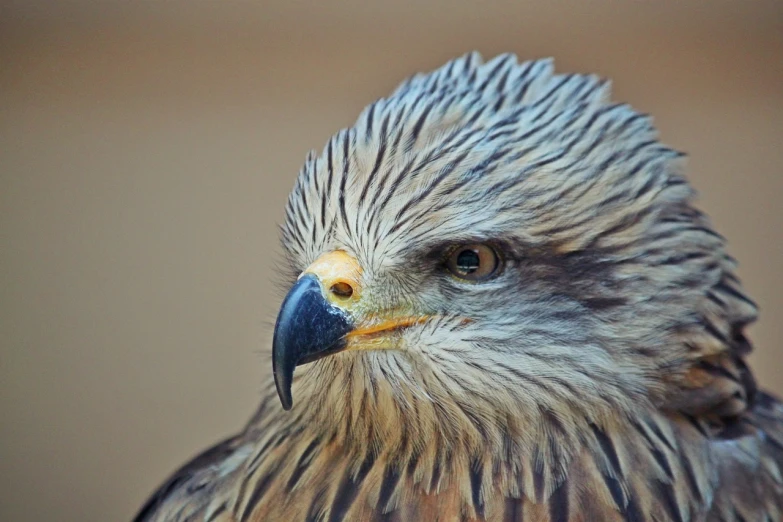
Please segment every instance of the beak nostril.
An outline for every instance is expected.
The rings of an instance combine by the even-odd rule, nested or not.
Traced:
[[[353,294],[353,289],[351,285],[347,283],[343,282],[338,282],[333,284],[330,289],[332,293],[341,298],[345,299],[350,298]]]

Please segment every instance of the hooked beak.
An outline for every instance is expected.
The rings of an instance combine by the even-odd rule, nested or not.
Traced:
[[[275,384],[284,410],[290,410],[293,404],[291,389],[294,370],[296,366],[310,362],[342,350],[346,345],[345,337],[353,328],[353,323],[345,311],[328,302],[323,293],[320,282],[313,274],[305,274],[293,286],[284,300],[276,322],[273,340],[273,369]]]
[[[368,350],[394,348],[396,344],[388,340],[387,333],[425,321],[427,316],[394,316],[390,313],[379,316],[366,316],[359,312],[362,291],[361,284],[361,268],[355,258],[343,251],[335,251],[323,255],[304,271],[285,298],[277,318],[273,339],[273,371],[276,388],[282,405],[286,411],[293,407],[292,386],[294,370],[298,366],[344,350]]]

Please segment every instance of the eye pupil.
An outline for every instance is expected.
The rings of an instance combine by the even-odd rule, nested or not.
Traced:
[[[470,274],[478,270],[480,266],[480,256],[475,250],[469,249],[461,251],[458,255],[456,264],[459,269],[465,273]]]

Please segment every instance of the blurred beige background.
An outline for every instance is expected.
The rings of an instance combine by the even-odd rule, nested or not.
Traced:
[[[690,153],[689,173],[718,229],[728,237],[746,287],[762,308],[762,320],[751,332],[757,350],[752,362],[763,385],[783,393],[783,248],[783,3],[774,1],[650,2],[368,2],[357,0],[312,5],[282,1],[237,4],[149,2],[56,4],[39,2],[0,4],[0,521],[126,521],[165,476],[195,452],[240,428],[255,406],[260,381],[271,373],[259,354],[269,350],[270,325],[282,295],[273,286],[279,250],[276,231],[287,192],[308,149],[322,147],[331,132],[350,124],[366,103],[389,92],[399,80],[474,48],[489,56],[509,50],[524,58],[555,56],[560,71],[597,72],[614,79],[614,97],[653,114],[666,142]]]

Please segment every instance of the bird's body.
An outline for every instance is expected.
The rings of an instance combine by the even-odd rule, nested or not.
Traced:
[[[512,452],[469,457],[458,448],[446,449],[433,444],[425,445],[421,455],[401,458],[394,446],[375,452],[325,439],[314,433],[298,433],[277,415],[265,423],[251,424],[243,434],[219,444],[176,473],[140,515],[138,521],[167,520],[228,522],[243,521],[469,521],[480,520],[510,522],[621,521],[780,521],[783,502],[779,472],[783,456],[783,407],[768,396],[761,396],[753,412],[746,415],[741,436],[711,436],[709,428],[684,415],[646,417],[608,431],[589,426],[561,470],[538,462],[548,452],[560,453],[560,449],[536,448],[525,457]]]
[[[735,264],[705,216],[691,206],[692,191],[678,172],[678,154],[659,144],[648,119],[625,106],[609,104],[607,86],[593,76],[553,75],[549,61],[518,63],[509,55],[485,63],[469,54],[432,73],[411,78],[391,96],[368,107],[353,128],[337,133],[320,156],[310,155],[289,200],[282,239],[292,270],[292,289],[281,310],[274,338],[275,385],[266,386],[259,410],[241,433],[201,455],[172,476],[140,512],[136,521],[552,521],[783,521],[783,404],[757,389],[744,359],[751,349],[742,331],[757,315],[733,273]]]

